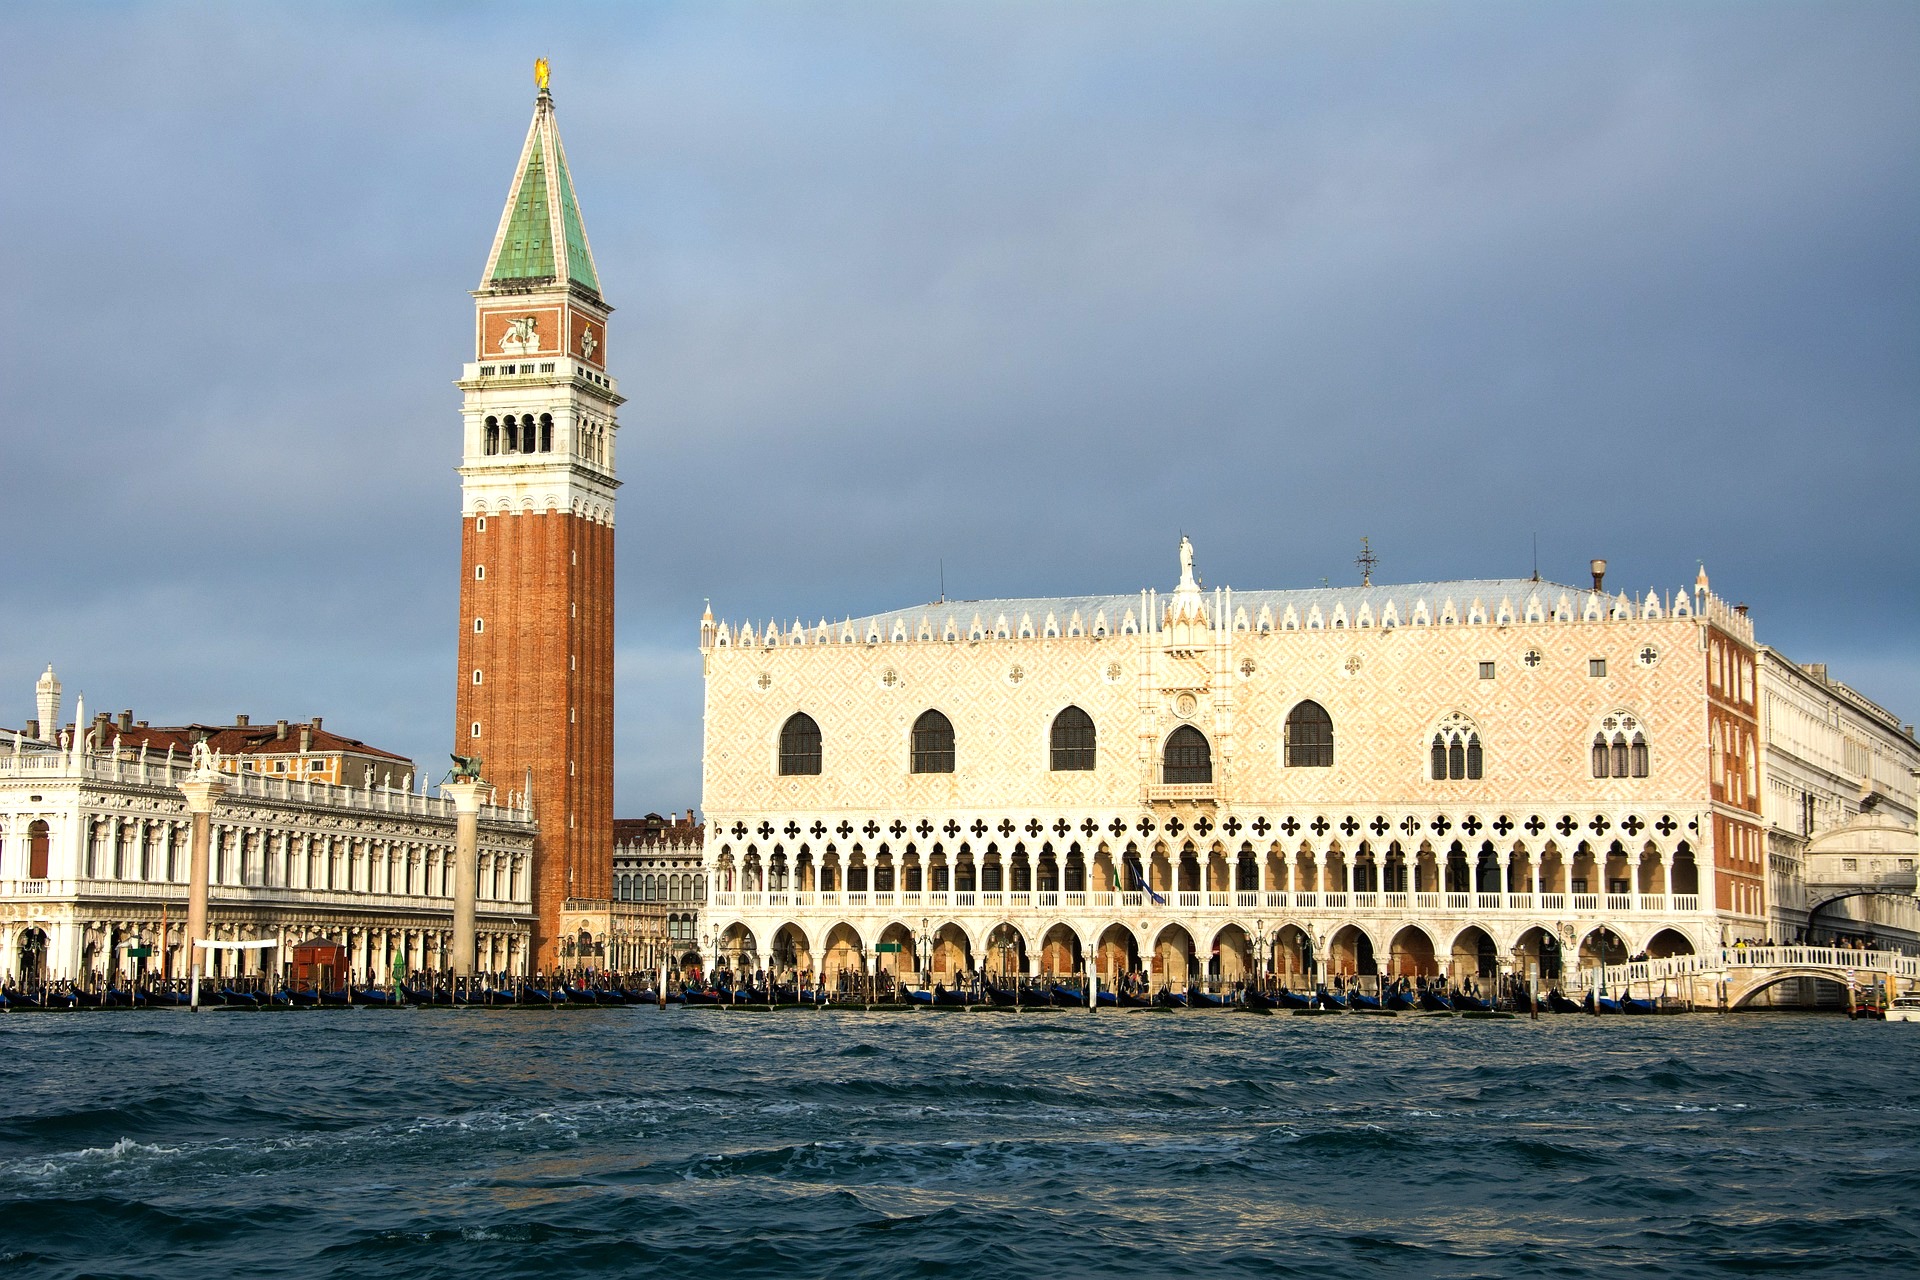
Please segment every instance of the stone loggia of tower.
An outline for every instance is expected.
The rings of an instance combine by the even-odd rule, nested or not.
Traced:
[[[541,63],[534,112],[481,283],[475,291],[475,358],[463,372],[462,576],[455,753],[478,758],[501,797],[528,792],[539,828],[531,862],[535,966],[545,970],[598,966],[611,925],[615,459],[617,384],[608,374],[608,315]]]

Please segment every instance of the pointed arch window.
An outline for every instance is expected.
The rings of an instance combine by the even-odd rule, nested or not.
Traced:
[[[1191,726],[1181,726],[1170,735],[1165,744],[1163,756],[1163,782],[1170,784],[1203,784],[1212,782],[1210,743],[1199,730]]]
[[[1289,767],[1331,767],[1334,759],[1334,734],[1330,716],[1319,703],[1309,700],[1297,704],[1289,714],[1285,723],[1285,764]]]
[[[911,753],[911,771],[916,774],[952,774],[955,770],[955,745],[953,728],[948,718],[938,710],[928,709],[915,721],[912,732]]]
[[[1636,717],[1627,712],[1614,712],[1603,720],[1593,739],[1591,750],[1591,771],[1594,778],[1645,778],[1650,776],[1650,747],[1643,730]]]
[[[779,744],[779,775],[784,776],[820,775],[822,768],[822,737],[817,723],[804,712],[790,716],[781,729]]]
[[[1436,781],[1481,780],[1484,772],[1484,752],[1475,724],[1463,714],[1456,712],[1441,722],[1431,739],[1429,771],[1430,779]]]
[[[1050,768],[1054,771],[1092,771],[1096,766],[1096,728],[1089,715],[1077,706],[1068,706],[1057,715],[1052,725],[1050,747]]]

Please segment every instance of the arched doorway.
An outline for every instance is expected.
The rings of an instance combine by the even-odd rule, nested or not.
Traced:
[[[1579,966],[1584,971],[1603,966],[1614,966],[1627,963],[1628,951],[1623,940],[1610,929],[1603,926],[1592,931],[1582,941],[1578,950]]]
[[[770,964],[776,975],[785,980],[795,979],[800,974],[813,968],[811,953],[806,935],[796,924],[784,924],[774,935],[770,950]]]
[[[1276,932],[1272,949],[1271,970],[1280,986],[1290,989],[1309,982],[1313,965],[1313,947],[1309,936],[1300,926],[1286,925]]]
[[[1217,933],[1212,944],[1209,965],[1209,978],[1228,987],[1246,982],[1251,975],[1252,965],[1252,944],[1245,931],[1238,924],[1228,924]]]
[[[1186,990],[1191,982],[1194,965],[1195,949],[1193,939],[1187,930],[1179,925],[1169,925],[1161,931],[1156,941],[1154,951],[1154,975],[1158,983],[1177,992]]]
[[[882,972],[891,976],[894,982],[913,981],[920,972],[919,954],[911,931],[903,923],[895,922],[885,927],[877,939],[876,960]]]
[[[16,972],[22,985],[37,985],[46,981],[46,961],[48,949],[48,939],[46,933],[38,928],[28,928],[20,934],[18,942]]]
[[[1515,943],[1514,950],[1519,976],[1529,983],[1538,982],[1544,986],[1552,986],[1561,978],[1562,962],[1560,940],[1553,931],[1543,926],[1535,926],[1524,931]]]
[[[1328,952],[1328,975],[1347,978],[1359,976],[1371,976],[1377,973],[1373,944],[1370,937],[1355,925],[1346,925],[1336,931],[1329,941]]]
[[[1055,924],[1044,932],[1041,945],[1041,972],[1048,976],[1068,975],[1080,972],[1083,962],[1081,942],[1077,934],[1065,924]]]
[[[1497,950],[1490,934],[1477,926],[1469,926],[1456,936],[1451,951],[1450,980],[1458,985],[1465,986],[1473,980],[1490,981],[1498,974]]]
[[[1121,978],[1140,969],[1138,947],[1134,933],[1123,925],[1109,925],[1102,933],[1096,946],[1096,966],[1103,983],[1110,989],[1116,986]]]
[[[1027,945],[1021,931],[1009,923],[1000,923],[989,933],[983,958],[986,971],[996,982],[1014,981],[1025,977],[1028,971]]]
[[[972,971],[974,967],[971,945],[966,932],[956,924],[947,922],[934,931],[931,949],[930,966],[934,982],[950,986],[961,976]]]
[[[850,924],[836,923],[828,932],[823,945],[820,964],[822,977],[832,989],[840,989],[851,984],[859,983],[864,977],[865,959],[865,947],[860,937]]]
[[[1672,928],[1659,930],[1649,941],[1643,951],[1649,959],[1662,959],[1696,954],[1696,950],[1691,940],[1684,934]]]
[[[1431,937],[1418,926],[1408,925],[1399,930],[1391,940],[1389,950],[1389,976],[1396,978],[1428,978],[1438,976],[1439,970]]]
[[[727,968],[737,977],[751,973],[757,952],[754,934],[745,924],[736,922],[724,929],[717,943],[717,963]]]

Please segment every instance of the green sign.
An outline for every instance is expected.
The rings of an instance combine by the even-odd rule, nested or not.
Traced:
[[[875,951],[879,953],[899,953],[902,946],[898,943],[888,942],[876,943]]]
[[[152,947],[143,945],[141,946],[131,946],[126,949],[126,955],[128,959],[146,959],[152,955]]]

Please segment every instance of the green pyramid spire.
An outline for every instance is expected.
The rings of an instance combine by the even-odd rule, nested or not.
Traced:
[[[572,185],[562,153],[557,158],[559,192],[563,230],[570,280],[581,284],[598,293],[598,282]]]
[[[490,276],[491,281],[553,279],[556,274],[548,206],[549,202],[542,144],[536,136],[517,184],[517,191],[510,205],[509,223]]]
[[[597,273],[555,122],[551,96],[542,88],[482,287],[566,282],[599,294]]]

